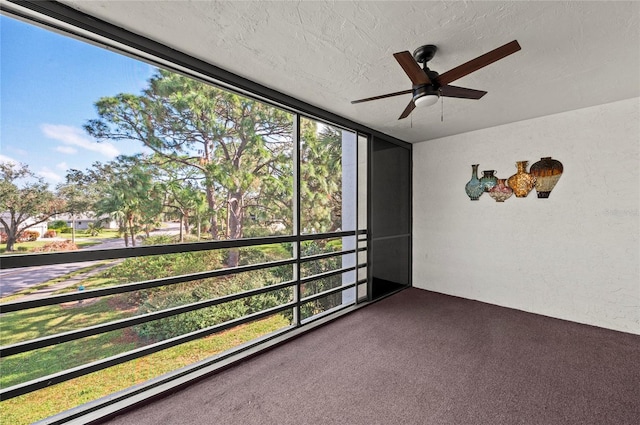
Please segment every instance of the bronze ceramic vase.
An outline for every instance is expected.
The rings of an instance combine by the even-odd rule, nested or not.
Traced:
[[[563,173],[563,166],[561,162],[553,159],[550,157],[543,157],[541,160],[533,164],[530,169],[531,174],[536,177],[536,181],[535,186],[538,198],[548,198],[552,189],[553,189]]]
[[[494,187],[489,190],[489,194],[491,198],[492,198],[497,202],[503,202],[507,199],[513,195],[512,189],[506,185],[506,179],[497,179],[497,183]]]
[[[528,161],[519,161],[515,163],[517,168],[517,173],[508,178],[507,182],[508,186],[512,189],[516,197],[526,197],[533,188],[536,181],[536,177],[527,172],[526,168],[528,164]]]

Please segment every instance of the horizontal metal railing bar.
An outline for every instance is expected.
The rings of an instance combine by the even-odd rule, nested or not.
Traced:
[[[289,281],[281,283],[241,292],[217,298],[192,303],[159,311],[136,316],[75,330],[0,347],[0,358],[4,358],[24,352],[79,339],[152,321],[204,308],[211,307],[221,304],[290,287],[295,285],[297,281]]]
[[[65,294],[56,295],[49,297],[24,301],[17,301],[0,304],[0,313],[6,313],[73,301],[119,294],[168,285],[177,284],[199,279],[204,279],[224,276],[262,269],[290,265],[296,263],[296,259],[288,259],[276,261],[242,266],[170,277],[126,284]]]
[[[330,233],[306,234],[300,234],[300,241],[314,240],[329,239],[336,239],[341,237],[356,236],[360,234],[366,234],[366,230],[361,230],[355,231],[346,231]]]
[[[278,313],[295,307],[295,301],[235,319],[216,325],[133,350],[80,366],[73,368],[0,390],[0,401],[9,399],[79,377],[141,357],[181,344],[201,338],[215,333]]]
[[[80,262],[137,257],[199,251],[246,247],[300,241],[337,238],[342,237],[353,236],[362,231],[344,231],[339,232],[304,235],[273,236],[269,237],[211,241],[174,244],[92,250],[88,249],[77,251],[30,254],[21,254],[5,255],[1,257],[0,269],[6,269]]]
[[[351,267],[343,268],[330,271],[321,273],[306,277],[300,279],[300,284],[305,284],[317,280],[330,277],[341,274],[347,272],[355,270],[357,268],[354,266]]]
[[[347,284],[343,284],[334,288],[323,291],[316,294],[311,295],[301,299],[299,304],[304,304],[320,299],[338,292],[352,288],[356,286],[355,282]]]
[[[25,301],[17,301],[6,303],[0,303],[0,313],[6,313],[44,306],[52,305],[129,292],[161,286],[182,283],[192,280],[216,277],[256,270],[293,264],[297,261],[294,259],[286,259],[273,262],[259,263],[252,265],[240,266],[233,268],[222,269],[194,274],[175,276],[166,278],[120,285],[116,285],[111,287],[72,293],[62,294]],[[335,256],[339,256],[354,253],[354,250],[338,251],[314,256],[304,257],[299,261],[304,262]],[[358,251],[364,251],[368,248],[359,248]],[[159,282],[155,286],[150,282]],[[363,268],[366,264],[357,266]],[[133,286],[140,285],[140,287]]]
[[[351,250],[343,251],[334,251],[326,253],[317,254],[303,257],[300,260],[301,263],[313,261],[345,255],[356,253],[356,249]]]

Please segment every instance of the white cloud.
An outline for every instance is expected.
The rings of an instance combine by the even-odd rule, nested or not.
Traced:
[[[114,158],[120,153],[115,146],[110,143],[106,142],[99,143],[88,138],[81,129],[74,127],[64,125],[42,124],[41,129],[46,136],[55,140],[62,142],[65,146],[59,146],[56,150],[65,149],[71,147],[84,149],[98,153],[109,158]]]
[[[78,153],[78,149],[74,148],[73,148],[70,146],[56,146],[56,151],[63,153],[67,155],[73,155]]]
[[[7,146],[6,149],[6,151],[14,153],[18,155],[19,156],[28,156],[28,152],[25,150],[21,149],[11,146]]]
[[[69,167],[67,163],[65,162],[61,162],[57,164],[56,163],[56,168],[61,170],[66,171]]]
[[[38,175],[42,177],[50,182],[55,183],[61,182],[63,179],[63,177],[46,167],[43,167],[40,172],[35,173]]]
[[[77,149],[74,148],[70,146],[58,146],[54,149],[57,151],[64,154],[70,154],[72,155],[77,153],[78,152]]]

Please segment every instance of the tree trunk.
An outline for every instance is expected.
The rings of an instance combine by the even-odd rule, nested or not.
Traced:
[[[185,214],[184,217],[184,233],[187,235],[189,235],[190,231],[190,227],[189,218],[188,214]]]
[[[206,196],[209,209],[211,215],[210,220],[211,227],[210,232],[213,240],[218,240],[218,230],[217,215],[215,197],[214,191],[213,184],[209,185],[209,183],[206,188]]]
[[[131,214],[128,218],[128,221],[129,231],[131,239],[131,243],[132,247],[135,247],[136,246],[135,241],[135,232],[133,222],[133,217]]]
[[[16,235],[7,235],[6,250],[8,252],[13,252],[15,243],[16,243],[17,237]]]
[[[228,193],[228,221],[227,228],[228,230],[227,239],[241,239],[242,237],[244,208],[243,207],[243,194],[241,190]],[[240,253],[238,248],[234,249],[230,249],[228,253],[227,264],[228,267],[234,267],[238,266]]]
[[[184,242],[183,230],[184,214],[181,214],[180,218],[179,231],[179,242]]]

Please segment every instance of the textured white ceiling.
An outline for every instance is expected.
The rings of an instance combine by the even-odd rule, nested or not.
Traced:
[[[420,1],[414,2],[384,1],[379,2],[301,1],[262,2],[246,1],[93,1],[71,0],[63,3],[279,91],[406,141],[416,142],[579,108],[640,96],[640,2],[613,2]],[[451,84],[488,91],[481,100],[444,99],[444,122],[441,122],[441,103],[426,109],[416,109],[408,119],[397,119],[412,96],[408,95],[352,105],[351,100],[410,89],[411,83],[391,54],[426,44],[436,44],[439,50],[429,66],[441,73],[515,39],[523,46],[520,51]]]

